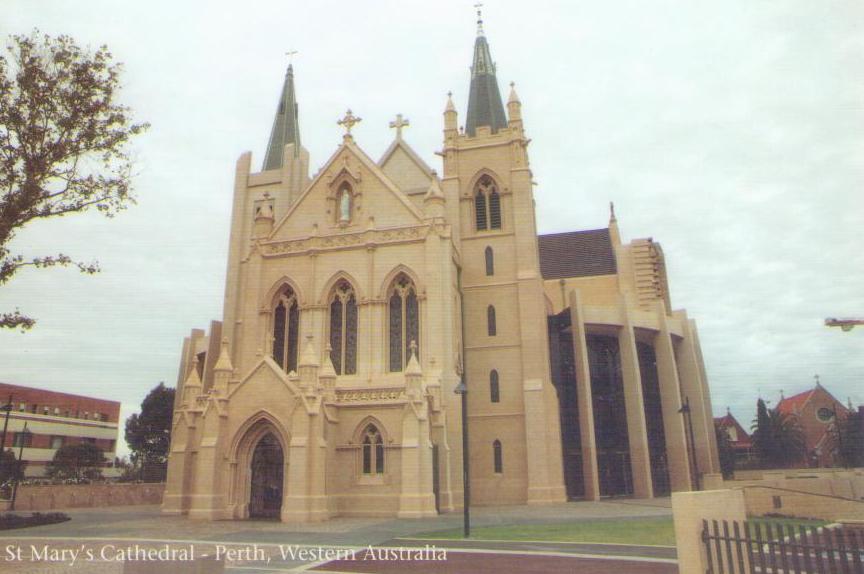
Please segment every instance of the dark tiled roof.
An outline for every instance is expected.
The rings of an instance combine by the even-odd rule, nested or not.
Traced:
[[[614,252],[608,229],[591,230],[542,235],[538,237],[540,267],[543,279],[552,279],[615,274],[617,270]]]

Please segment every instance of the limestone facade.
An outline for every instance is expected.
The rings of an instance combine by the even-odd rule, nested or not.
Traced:
[[[422,517],[463,507],[461,397],[453,392],[461,380],[467,385],[472,504],[561,503],[569,497],[595,499],[603,495],[655,496],[657,488],[686,491],[696,486],[696,473],[719,472],[706,376],[694,323],[683,310],[671,310],[662,251],[651,239],[622,243],[614,217],[607,229],[545,239],[536,233],[532,176],[519,98],[512,89],[504,115],[487,41],[480,30],[475,48],[468,130],[460,130],[453,100],[445,108],[441,172],[432,171],[402,138],[403,118],[397,117],[395,141],[378,162],[367,156],[349,131],[357,119],[349,112],[340,122],[347,130],[340,145],[315,176],[309,177],[309,155],[300,143],[293,70],[289,67],[264,171],[255,172],[248,152],[237,161],[223,319],[184,340],[163,511],[203,519],[238,519],[274,515],[285,521],[320,521],[336,515]],[[584,265],[578,242],[588,238],[602,265]],[[594,414],[609,422],[607,432],[595,425]],[[690,413],[678,412],[689,398]],[[273,161],[274,145],[283,161]]]

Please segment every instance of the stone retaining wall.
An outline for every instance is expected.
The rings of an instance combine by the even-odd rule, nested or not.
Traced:
[[[54,485],[24,485],[19,487],[14,510],[29,511],[50,511],[71,508],[125,506],[130,505],[161,504],[165,483],[118,483],[114,484]],[[9,509],[9,501],[0,501],[0,509],[5,510]]]

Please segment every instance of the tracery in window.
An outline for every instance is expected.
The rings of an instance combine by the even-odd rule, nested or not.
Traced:
[[[500,196],[495,182],[489,175],[482,175],[475,188],[474,195],[475,219],[476,230],[501,229],[502,225],[502,220]]]
[[[299,306],[296,295],[289,286],[285,286],[277,298],[274,310],[272,338],[273,342],[272,355],[277,364],[287,372],[297,371],[297,366],[299,331]]]
[[[485,249],[485,263],[486,275],[490,276],[494,275],[494,254],[493,250],[491,246],[487,246]]]
[[[490,399],[492,403],[496,403],[500,402],[500,398],[499,377],[497,370],[492,370],[490,373]]]
[[[356,295],[350,283],[345,280],[340,280],[336,285],[330,298],[330,357],[337,374],[341,375],[356,374],[357,339],[357,312]]]
[[[492,304],[487,307],[487,330],[488,336],[497,336],[496,313],[495,308]]]
[[[493,443],[493,460],[494,472],[499,474],[503,472],[503,462],[502,445],[500,441],[496,439]]]
[[[419,304],[415,285],[407,275],[401,273],[394,281],[390,291],[388,307],[389,311],[388,327],[389,331],[389,371],[394,372],[402,371],[411,356],[412,341],[417,345],[416,352],[419,360]]]
[[[384,451],[383,440],[380,432],[374,424],[369,424],[363,432],[362,445],[362,464],[363,474],[383,474],[384,470]]]

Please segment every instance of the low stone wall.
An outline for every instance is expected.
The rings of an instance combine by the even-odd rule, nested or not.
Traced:
[[[705,489],[736,489],[744,492],[748,516],[761,516],[773,514],[828,520],[853,519],[864,518],[864,469],[841,470],[835,469],[792,469],[788,470],[768,470],[736,472],[734,480],[723,480],[720,475],[705,475]]]
[[[161,504],[165,483],[114,483],[110,484],[60,485],[24,485],[19,487],[14,510],[29,511],[50,511],[71,508],[120,506],[150,504]],[[9,509],[9,501],[1,501],[3,510]]]
[[[864,501],[854,500],[830,495],[816,494],[771,487],[753,486],[743,488],[747,513],[752,516],[781,515],[826,520],[832,522],[845,519],[864,519]]]

